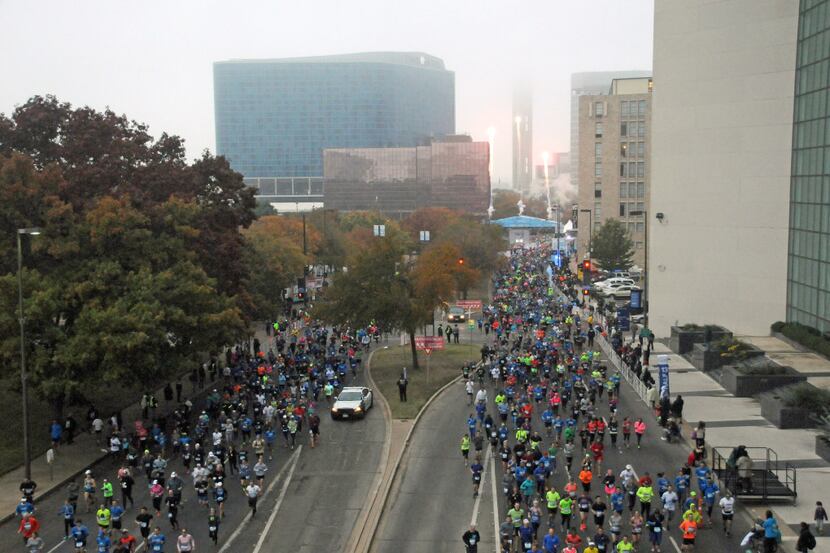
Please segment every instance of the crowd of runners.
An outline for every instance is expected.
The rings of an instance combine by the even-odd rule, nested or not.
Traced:
[[[496,277],[493,301],[484,311],[484,319],[494,335],[482,351],[482,362],[476,370],[465,369],[467,398],[472,407],[460,440],[461,453],[471,475],[473,496],[478,494],[488,448],[502,472],[501,491],[506,501],[498,536],[502,552],[584,553],[642,551],[659,552],[672,535],[684,552],[694,551],[701,530],[731,534],[736,501],[727,489],[722,490],[707,462],[703,427],[685,463],[665,466],[659,472],[637,471],[628,452],[649,447],[652,440],[669,437],[652,416],[646,420],[620,410],[620,374],[604,363],[601,353],[591,348],[594,336],[610,332],[577,294],[562,294],[546,271],[550,250],[544,246],[513,249],[507,268]],[[776,522],[770,513],[765,521],[735,541],[752,550],[775,551],[781,535]],[[473,526],[462,537],[468,552],[475,553],[481,536]],[[649,466],[660,463],[655,457]]]
[[[183,508],[199,514],[188,517],[207,527],[209,539],[217,546],[229,495],[244,495],[253,518],[257,513],[257,503],[267,486],[269,467],[280,450],[290,451],[303,442],[314,448],[320,438],[319,405],[329,405],[340,389],[357,377],[363,354],[380,335],[377,327],[357,330],[332,328],[319,325],[300,312],[269,326],[266,352],[239,346],[227,352],[225,367],[197,408],[186,398],[170,416],[156,416],[152,401],[143,402],[145,419],[134,422],[133,428],[120,427],[114,419],[109,443],[111,455],[117,459],[119,468],[109,475],[87,470],[81,479],[69,483],[60,512],[39,512],[33,500],[37,484],[29,480],[20,483],[21,499],[16,511],[19,532],[25,550],[34,553],[45,551],[45,542],[40,536],[42,525],[61,525],[72,552],[132,553],[141,547],[152,553],[197,551],[195,538],[178,521]],[[150,502],[139,504],[133,498],[135,486],[147,487]],[[170,468],[173,459],[182,469],[178,472]]]

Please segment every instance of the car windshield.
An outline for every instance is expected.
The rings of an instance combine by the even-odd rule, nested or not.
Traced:
[[[338,401],[358,401],[362,399],[361,393],[357,391],[343,391],[338,397]]]
[[[464,313],[464,311],[462,308],[458,307],[453,307],[450,309],[450,313],[454,315],[460,315]]]

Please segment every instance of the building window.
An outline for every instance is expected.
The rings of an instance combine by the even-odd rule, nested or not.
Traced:
[[[636,197],[639,198],[644,198],[645,194],[644,193],[645,189],[644,182],[637,182],[636,187],[637,187],[636,192]]]
[[[627,157],[628,149],[628,144],[623,142],[620,146],[620,155],[623,159]]]
[[[602,143],[600,142],[596,142],[595,145],[595,155],[597,159],[600,159],[602,155]]]
[[[623,162],[624,163],[620,163],[620,176],[622,177],[626,177],[628,176],[627,163]]]
[[[640,100],[639,103],[639,109],[638,109],[640,117],[644,117],[646,113],[646,101],[644,100]]]
[[[603,127],[602,123],[596,123],[595,126],[595,137],[600,139],[603,135]]]
[[[601,198],[602,196],[602,191],[600,190],[595,190],[594,193],[595,198]]]
[[[601,162],[595,162],[595,177],[601,177],[602,175],[602,166]]]
[[[636,145],[638,146],[638,150],[637,154],[639,158],[644,158],[645,156],[645,144],[644,142],[640,142]]]
[[[624,203],[620,203],[619,206],[619,216],[621,217],[625,217],[626,215],[626,204]]]
[[[621,101],[620,108],[621,116],[624,117],[628,117],[629,115],[629,102],[627,101]]]
[[[623,137],[627,137],[628,135],[628,127],[629,123],[627,122],[621,122],[620,131],[620,136]]]
[[[598,117],[602,117],[604,114],[604,102],[595,102],[595,115]]]
[[[637,165],[637,177],[642,178],[646,175],[645,174],[644,162],[638,162]]]
[[[641,121],[638,125],[638,132],[637,136],[640,137],[644,137],[645,135],[645,122]]]
[[[636,231],[639,233],[643,233],[644,231],[644,223],[640,222],[636,223]]]
[[[627,197],[628,191],[628,183],[622,181],[619,185],[619,195],[620,199],[624,199]]]
[[[601,208],[601,203],[599,202],[595,202],[594,204],[593,215],[596,223],[598,223],[602,215]]]

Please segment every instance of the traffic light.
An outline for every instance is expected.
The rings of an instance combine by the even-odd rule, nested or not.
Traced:
[[[465,261],[463,257],[462,257],[457,260],[458,265],[464,265]]]
[[[588,258],[582,262],[582,281],[585,285],[591,282],[590,275],[591,277],[591,262]]]
[[[588,288],[583,288],[582,292],[584,296],[588,296],[590,292]]]
[[[583,261],[583,270],[589,272],[591,271],[591,261],[587,259]]]

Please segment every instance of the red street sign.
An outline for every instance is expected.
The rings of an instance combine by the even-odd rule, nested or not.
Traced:
[[[482,309],[482,300],[456,300],[456,306],[460,307],[466,310],[475,311]]]
[[[432,348],[426,347],[427,348],[423,348],[423,350],[427,356],[431,356],[430,355],[432,351]]]
[[[416,349],[424,351],[429,353],[433,350],[444,350],[444,341],[443,337],[433,336],[416,336],[415,341]]]

